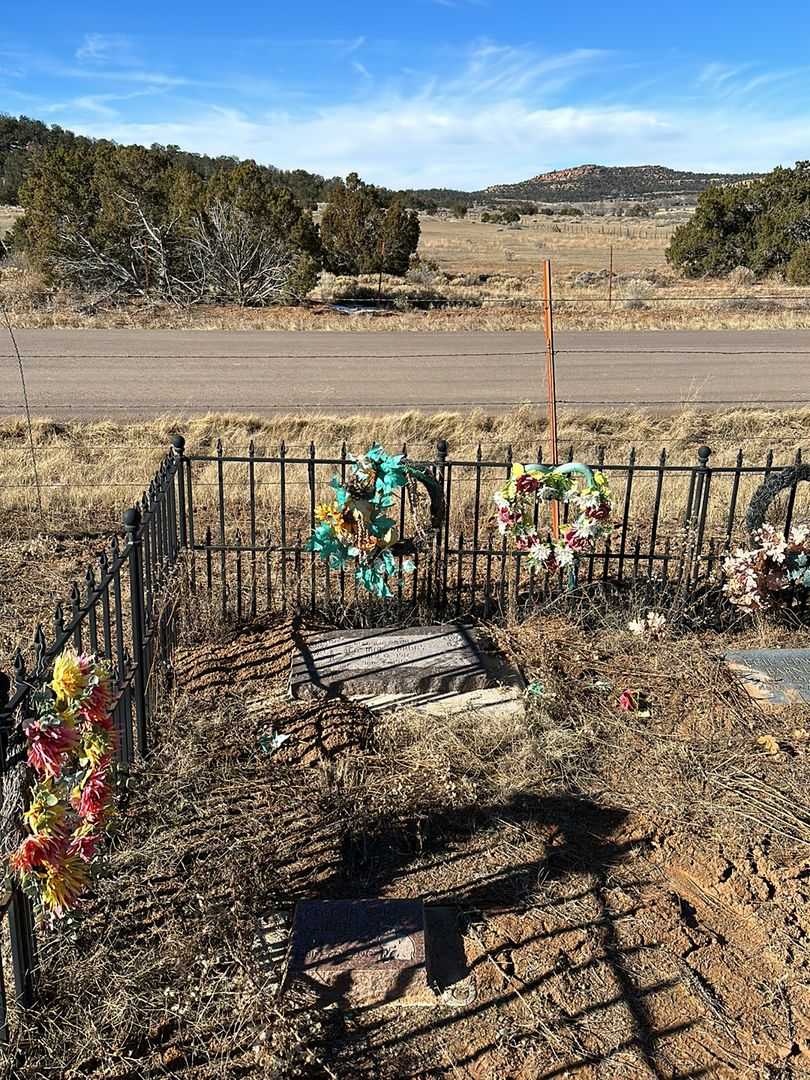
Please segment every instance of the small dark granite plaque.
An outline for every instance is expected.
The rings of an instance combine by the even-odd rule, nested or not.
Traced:
[[[751,698],[767,711],[777,711],[794,704],[810,704],[810,649],[756,649],[726,652],[724,659],[730,670],[740,677],[743,686]]]
[[[303,980],[349,1005],[371,1005],[392,1001],[407,1005],[435,1005],[437,997],[428,985],[425,954],[424,914],[422,902],[407,900],[328,900],[298,902],[294,914],[288,981]]]

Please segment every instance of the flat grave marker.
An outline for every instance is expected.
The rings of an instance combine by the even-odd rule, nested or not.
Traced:
[[[342,694],[378,709],[407,705],[435,712],[452,711],[459,707],[492,708],[515,702],[522,697],[524,683],[517,669],[485,644],[474,630],[461,624],[449,623],[402,628],[383,628],[352,631],[334,631],[311,635],[293,657],[290,678],[290,696],[296,699],[314,699]]]
[[[295,907],[287,982],[302,981],[314,986],[324,994],[349,1006],[374,1005],[391,1002],[403,1005],[436,1005],[437,996],[427,983],[424,910],[420,900],[352,900],[301,901]]]
[[[754,649],[728,652],[724,654],[724,660],[728,668],[739,677],[746,692],[764,711],[778,711],[795,704],[810,704],[810,649]]]

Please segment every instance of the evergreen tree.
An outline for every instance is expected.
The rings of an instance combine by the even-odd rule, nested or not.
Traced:
[[[700,195],[693,218],[675,230],[667,254],[668,261],[690,277],[726,275],[737,266],[747,266],[758,276],[787,268],[796,250],[810,242],[810,162],[797,162],[795,168],[777,168],[765,176],[750,183],[726,187],[712,186]]]
[[[320,226],[325,268],[335,273],[351,275],[388,273],[402,277],[407,271],[410,258],[418,246],[420,231],[418,216],[396,198],[386,210],[380,191],[372,185],[365,184],[355,172],[334,188],[322,216]]]

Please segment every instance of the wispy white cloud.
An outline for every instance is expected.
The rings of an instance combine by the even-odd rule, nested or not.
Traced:
[[[131,39],[126,35],[120,34],[90,33],[85,35],[81,45],[75,50],[75,57],[78,62],[112,63],[130,62],[133,57],[133,47]]]
[[[117,104],[151,95],[159,91],[149,88],[125,94],[100,94],[80,95],[65,101],[42,106],[42,112],[47,115],[71,113],[71,115],[89,113],[106,118],[120,118],[121,111]]]
[[[591,161],[613,164],[657,163],[704,170],[755,171],[804,156],[810,139],[810,106],[799,93],[779,96],[779,90],[803,79],[798,69],[782,72],[714,61],[682,73],[678,80],[657,80],[655,69],[633,70],[637,94],[603,78],[623,59],[596,49],[580,48],[549,55],[534,49],[478,40],[452,62],[445,53],[442,62],[384,75],[372,42],[359,38],[320,43],[337,67],[353,71],[364,81],[345,79],[340,93],[288,85],[280,90],[271,79],[252,94],[227,74],[211,82],[110,62],[88,62],[62,71],[63,80],[88,92],[68,93],[52,108],[64,125],[91,135],[111,137],[123,142],[177,144],[202,152],[250,157],[284,167],[304,167],[330,176],[356,170],[370,180],[395,186],[455,186],[472,188],[528,177],[551,168]],[[160,96],[161,112],[122,105],[128,96]]]

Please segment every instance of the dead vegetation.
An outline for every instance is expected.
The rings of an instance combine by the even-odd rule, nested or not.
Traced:
[[[18,259],[0,269],[0,298],[18,327],[317,330],[438,330],[543,330],[541,260],[551,258],[554,269],[555,323],[558,329],[668,330],[673,329],[789,329],[810,327],[810,289],[789,286],[779,277],[757,282],[739,268],[726,280],[683,280],[666,266],[664,252],[672,231],[671,224],[645,220],[613,222],[594,217],[575,222],[557,222],[538,216],[511,227],[468,221],[423,217],[419,261],[405,278],[383,277],[340,278],[325,272],[304,305],[259,307],[204,303],[185,306],[136,299],[116,304],[106,283],[80,293],[48,286]],[[340,312],[334,304],[350,299],[365,310]],[[607,267],[615,270],[611,284]]]
[[[41,955],[48,999],[12,1043],[16,1080],[136,1080],[166,1073],[196,1080],[218,1077],[508,1077],[523,1080],[573,1075],[589,1080],[675,1076],[743,1080],[803,1074],[810,1064],[810,955],[807,948],[809,812],[807,709],[765,719],[725,675],[716,656],[729,642],[693,634],[651,645],[625,632],[624,616],[592,608],[577,616],[546,617],[501,634],[501,642],[540,689],[531,696],[526,717],[483,725],[472,715],[443,720],[400,714],[373,722],[357,707],[337,702],[327,711],[284,700],[284,676],[295,631],[282,620],[212,639],[205,612],[177,661],[177,685],[160,720],[160,746],[147,767],[136,771],[109,864],[82,918],[69,935],[50,935]],[[252,946],[257,918],[283,917],[297,897],[409,896],[454,906],[470,976],[434,1009],[376,1009],[344,1014],[297,995],[277,997],[283,951],[262,961]],[[617,695],[630,684],[649,694],[649,718],[618,711]],[[261,752],[259,739],[269,730],[293,735],[278,756]],[[750,628],[736,643],[787,642],[784,631]],[[765,754],[756,740],[767,731],[778,750]]]
[[[516,460],[534,460],[539,447],[547,449],[547,423],[544,410],[524,405],[504,414],[439,412],[365,416],[295,415],[268,417],[232,414],[211,414],[197,417],[167,416],[145,421],[88,421],[58,422],[43,418],[34,419],[34,441],[46,515],[43,523],[36,516],[36,495],[26,423],[22,418],[0,419],[0,507],[4,510],[0,531],[7,536],[67,531],[73,534],[108,531],[119,526],[121,513],[141,494],[145,479],[153,474],[175,433],[184,434],[189,453],[213,453],[219,438],[227,451],[245,454],[252,439],[258,454],[276,455],[283,440],[290,456],[306,456],[313,442],[319,455],[338,454],[344,441],[350,454],[363,451],[375,440],[390,448],[406,445],[412,457],[433,459],[439,438],[448,441],[450,457],[474,456],[480,442],[484,459],[499,460],[511,445]],[[713,465],[732,465],[743,446],[746,464],[761,463],[770,449],[777,463],[789,463],[807,440],[810,408],[776,409],[743,408],[714,411],[684,407],[679,413],[661,414],[642,409],[599,411],[559,410],[559,443],[565,453],[570,447],[578,458],[594,460],[602,447],[607,463],[623,464],[632,445],[639,464],[656,465],[664,447],[672,464],[694,464],[699,445],[710,445]],[[242,474],[237,492],[231,487],[228,497],[244,498]],[[212,475],[199,476],[200,481],[211,481]]]
[[[507,447],[512,445],[515,460],[534,460],[539,447],[546,447],[546,420],[541,410],[526,407],[496,417],[484,413],[345,417],[319,416],[260,417],[215,415],[194,418],[168,417],[133,423],[34,420],[34,438],[44,506],[44,518],[39,518],[26,425],[19,419],[0,420],[0,578],[5,583],[0,598],[0,664],[7,671],[17,644],[29,642],[37,621],[50,625],[56,600],[65,599],[71,581],[82,583],[87,565],[101,553],[120,526],[123,511],[141,496],[145,479],[153,474],[176,432],[184,433],[190,453],[212,454],[220,437],[227,451],[245,455],[252,439],[258,454],[276,455],[283,439],[289,455],[305,458],[313,441],[319,455],[339,456],[344,440],[349,453],[363,452],[375,439],[390,449],[405,443],[415,459],[434,459],[437,439],[448,439],[450,456],[474,461],[480,441],[484,460],[503,462]],[[629,445],[635,445],[639,464],[656,465],[665,446],[671,463],[693,465],[700,444],[712,447],[712,465],[733,465],[739,448],[745,446],[745,464],[763,464],[770,449],[776,465],[788,464],[806,443],[810,410],[746,409],[715,412],[686,409],[679,414],[665,415],[641,411],[560,412],[560,442],[580,459],[594,461],[603,447],[607,463],[626,464]],[[216,536],[218,527],[216,463],[194,465],[195,505],[200,539],[208,523]],[[256,465],[257,524],[260,536],[279,525],[278,466]],[[246,465],[226,466],[225,514],[228,533],[245,526],[249,492]],[[468,530],[475,506],[475,469],[460,466],[454,470],[453,530]],[[309,500],[306,465],[288,467],[290,528],[308,528]],[[688,474],[667,476],[661,527],[678,527],[688,491]],[[655,472],[636,475],[632,507],[632,528],[647,528],[657,482]],[[733,473],[714,478],[711,522],[722,536]],[[502,472],[483,474],[482,517]],[[758,479],[747,475],[741,482],[738,497],[740,518]],[[333,466],[317,466],[318,498],[327,498]],[[802,484],[795,505],[795,520],[808,519],[807,486]],[[623,490],[622,473],[611,477],[619,506]]]

